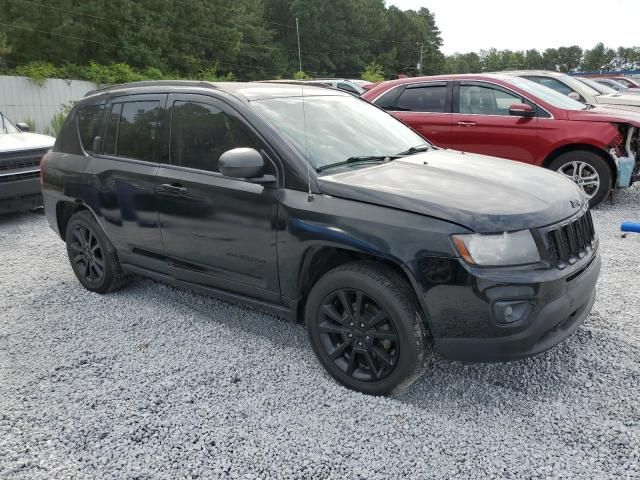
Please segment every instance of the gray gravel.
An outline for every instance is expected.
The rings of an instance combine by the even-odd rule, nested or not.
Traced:
[[[323,372],[308,345],[304,328],[268,315],[142,279],[135,280],[126,290],[105,296],[89,293],[78,284],[66,260],[65,249],[39,213],[0,218],[0,479],[107,478],[370,478],[640,478],[640,236],[619,238],[619,221],[640,218],[640,188],[619,193],[617,203],[600,208],[593,214],[601,239],[603,268],[596,305],[586,324],[562,345],[535,358],[508,364],[472,365],[437,360],[432,370],[398,398],[373,398],[342,389]]]

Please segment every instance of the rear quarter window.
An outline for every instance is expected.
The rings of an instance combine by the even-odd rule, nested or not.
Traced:
[[[403,111],[428,112],[444,112],[448,110],[447,99],[447,85],[433,85],[435,86],[413,87],[407,88],[400,96],[397,103],[397,111]]]
[[[81,144],[86,153],[93,153],[93,142],[95,137],[101,136],[104,129],[104,104],[98,105],[90,105],[82,107],[77,111],[76,120]]]

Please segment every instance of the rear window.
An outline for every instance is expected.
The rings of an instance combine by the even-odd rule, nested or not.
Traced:
[[[102,135],[104,123],[104,105],[89,105],[79,109],[77,115],[77,122],[80,139],[83,149],[89,153],[93,153],[93,142],[95,137]]]

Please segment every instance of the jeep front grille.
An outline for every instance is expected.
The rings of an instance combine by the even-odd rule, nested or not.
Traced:
[[[591,212],[587,212],[565,224],[558,225],[548,230],[547,234],[551,260],[561,267],[574,263],[589,253],[594,246],[595,236],[595,232]]]

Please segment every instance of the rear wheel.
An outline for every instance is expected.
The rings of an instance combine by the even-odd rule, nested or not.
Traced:
[[[73,270],[81,284],[87,289],[99,293],[106,293],[121,288],[125,282],[125,277],[120,266],[115,249],[90,212],[85,210],[75,213],[68,222],[65,235],[68,256]]]
[[[549,169],[556,171],[570,179],[580,187],[589,202],[590,207],[594,207],[601,203],[606,197],[612,187],[612,174],[608,164],[602,157],[592,152],[579,150],[581,151],[572,151],[561,155],[550,163]]]
[[[375,395],[397,392],[415,381],[428,365],[432,356],[432,345],[426,329],[425,321],[411,288],[403,277],[387,267],[367,262],[355,262],[338,267],[325,275],[316,283],[308,298],[305,315],[308,334],[313,348],[321,364],[337,381],[351,389]]]

